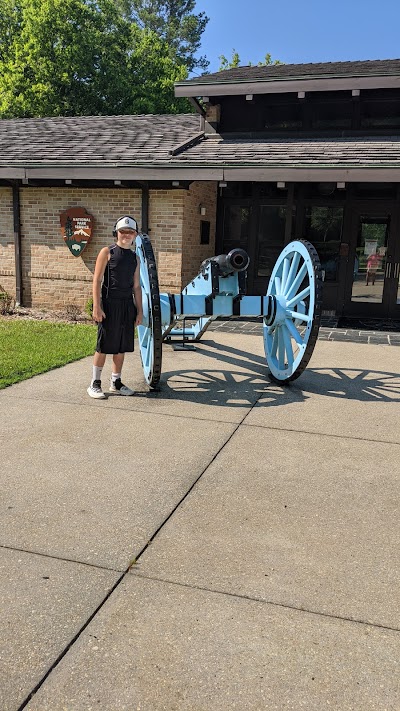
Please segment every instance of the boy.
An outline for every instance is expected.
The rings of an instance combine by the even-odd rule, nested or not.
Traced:
[[[98,325],[98,331],[96,351],[94,356],[92,380],[87,390],[90,397],[98,399],[106,398],[101,386],[101,374],[108,353],[113,355],[113,363],[109,391],[116,394],[130,396],[135,392],[122,383],[121,374],[125,353],[134,351],[134,327],[142,322],[142,296],[140,282],[139,263],[135,253],[131,248],[138,233],[137,221],[130,216],[123,216],[117,220],[113,232],[115,244],[102,249],[97,257],[93,281],[93,319]]]

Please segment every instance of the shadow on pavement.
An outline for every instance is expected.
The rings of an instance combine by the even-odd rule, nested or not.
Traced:
[[[195,402],[200,404],[233,407],[248,407],[260,400],[259,404],[265,406],[280,405],[303,401],[311,394],[362,401],[383,401],[388,402],[400,400],[400,377],[398,373],[362,369],[329,367],[321,368],[308,368],[298,379],[286,386],[271,382],[268,377],[268,368],[264,357],[210,341],[203,344],[208,348],[196,344],[196,351],[216,363],[230,365],[229,369],[221,370],[218,366],[207,369],[182,369],[163,373],[161,380],[161,391],[151,394],[155,397]]]

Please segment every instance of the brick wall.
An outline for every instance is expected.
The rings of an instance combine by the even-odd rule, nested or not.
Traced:
[[[183,221],[182,281],[183,287],[198,274],[201,263],[208,257],[215,255],[215,237],[217,194],[217,184],[213,182],[197,182],[191,184],[190,188],[186,193],[185,197]],[[200,244],[200,224],[201,220],[210,222],[210,244]],[[205,208],[205,215],[200,215],[200,205]]]
[[[179,292],[181,288],[182,274],[182,257],[183,227],[186,190],[174,190],[149,190],[149,234],[156,256],[159,282],[161,292]]]
[[[208,182],[196,182],[191,184],[188,190],[181,189],[169,190],[151,190],[149,202],[149,234],[156,255],[160,288],[161,292],[177,293],[198,273],[201,262],[207,257],[215,255],[215,232],[217,189],[216,183]],[[210,243],[206,245],[200,245],[200,220],[210,221]],[[206,215],[200,215],[200,204],[206,208]]]
[[[83,308],[92,291],[92,278],[97,254],[102,247],[113,242],[112,227],[117,217],[125,213],[134,215],[140,224],[141,193],[139,190],[90,188],[33,188],[27,187],[20,190],[22,246],[23,305],[51,307],[57,309],[73,303]],[[94,218],[93,238],[80,257],[74,257],[63,241],[61,234],[59,216],[61,212],[73,206],[83,206]]]
[[[92,279],[96,257],[102,247],[112,243],[112,227],[117,217],[123,214],[132,214],[141,224],[141,190],[67,187],[63,188],[22,187],[20,191],[23,304],[27,306],[45,307],[57,309],[73,304],[83,308],[92,292]],[[197,183],[191,185],[189,190],[149,190],[149,233],[156,255],[161,292],[177,293],[198,271],[199,265],[206,257],[214,255],[216,199],[216,183]],[[15,271],[12,196],[12,188],[0,188],[0,285],[15,297]],[[59,214],[73,206],[82,206],[95,218],[92,240],[80,257],[73,257],[61,237]],[[209,220],[211,224],[210,245],[200,245],[200,219]],[[200,216],[199,204],[205,205],[206,215]]]
[[[13,217],[12,194],[12,188],[4,187],[0,187],[0,287],[9,293],[15,298],[15,259],[14,236]]]

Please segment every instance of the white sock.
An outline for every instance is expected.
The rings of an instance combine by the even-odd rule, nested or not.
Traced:
[[[103,368],[104,367],[93,366],[92,379],[92,385],[95,380],[101,380],[101,376]]]
[[[112,382],[114,383],[117,379],[121,379],[121,373],[116,373],[112,372],[111,377]]]

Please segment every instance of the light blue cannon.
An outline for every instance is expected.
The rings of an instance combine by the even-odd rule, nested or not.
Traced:
[[[140,262],[140,271],[143,305],[143,323],[138,328],[139,345],[145,380],[151,388],[158,389],[162,370],[162,341],[198,341],[214,320],[261,318],[263,325],[263,338],[269,377],[273,380],[282,384],[292,381],[301,374],[309,362],[318,336],[321,314],[322,292],[322,275],[320,262],[315,248],[305,240],[293,241],[284,248],[273,269],[265,296],[246,295],[246,271],[250,261],[247,253],[241,249],[234,249],[228,254],[209,258],[204,261],[197,276],[178,294],[160,293],[155,259],[151,243],[147,235],[142,234],[136,238],[136,252]]]

